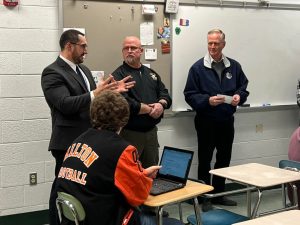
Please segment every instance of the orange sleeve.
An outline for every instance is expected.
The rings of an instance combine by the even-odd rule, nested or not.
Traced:
[[[123,152],[118,161],[115,173],[115,184],[118,188],[123,194],[127,200],[128,203],[132,206],[137,206],[143,204],[147,198],[149,194],[152,184],[152,179],[148,177],[144,174],[144,170],[138,160],[138,155],[137,151],[133,146],[129,145]]]

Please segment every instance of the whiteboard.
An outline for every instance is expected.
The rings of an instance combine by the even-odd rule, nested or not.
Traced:
[[[223,51],[225,55],[238,61],[242,66],[243,70],[249,81],[248,90],[250,94],[247,101],[251,106],[261,106],[262,104],[281,105],[287,105],[296,104],[296,89],[298,78],[300,78],[300,11],[294,10],[263,9],[239,8],[205,7],[197,6],[180,6],[178,13],[171,18],[172,26],[172,83],[173,111],[185,111],[191,107],[185,102],[183,92],[190,67],[207,53],[207,32],[214,28],[219,28],[226,34],[226,45]],[[179,26],[179,19],[188,19],[190,26]],[[175,31],[176,26],[182,30],[178,35]]]

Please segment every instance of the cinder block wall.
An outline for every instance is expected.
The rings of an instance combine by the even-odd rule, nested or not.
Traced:
[[[51,125],[49,110],[44,99],[40,84],[40,75],[44,67],[50,63],[57,57],[58,48],[58,0],[22,0],[17,7],[5,7],[0,1],[0,135],[0,216],[47,209],[48,205],[49,192],[53,178],[53,160],[47,149]],[[37,172],[37,185],[29,186],[29,176],[30,172]]]
[[[54,162],[52,156],[47,150],[51,129],[50,113],[44,99],[40,85],[40,76],[44,67],[56,59],[59,51],[58,40],[60,35],[58,28],[58,0],[21,0],[19,6],[12,8],[4,7],[0,1],[0,216],[48,209],[48,200],[54,172]],[[279,160],[286,158],[289,138],[294,129],[298,126],[298,107],[289,107],[287,108],[273,108],[269,110],[241,110],[236,115],[236,135],[233,148],[232,165],[250,162],[258,162],[270,165],[277,166]],[[180,113],[164,118],[159,126],[159,140],[162,147],[166,145],[193,150],[197,152],[197,143],[193,122],[193,113]],[[38,184],[33,186],[29,186],[29,176],[30,172],[37,172]],[[196,177],[197,171],[197,154],[196,152],[191,170],[190,177]]]

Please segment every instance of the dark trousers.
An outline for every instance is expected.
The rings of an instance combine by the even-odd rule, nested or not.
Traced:
[[[49,221],[50,225],[58,225],[60,224],[59,220],[58,213],[56,206],[57,190],[56,183],[58,174],[62,164],[66,151],[56,150],[52,150],[51,152],[56,161],[55,172],[55,178],[53,182],[50,194],[49,205]]]
[[[300,209],[300,181],[297,181],[295,182],[292,183],[297,187],[297,197],[298,209]],[[295,204],[293,198],[293,190],[291,186],[289,184],[287,187],[288,195],[288,197],[291,203],[294,204]]]
[[[232,150],[232,146],[234,137],[234,117],[233,117],[227,121],[218,122],[220,121],[212,121],[206,118],[202,118],[197,114],[194,121],[197,133],[198,145],[198,179],[203,180],[207,184],[211,184],[214,188],[214,193],[223,192],[225,189],[225,179],[217,176],[213,176],[212,181],[209,172],[211,168],[211,162],[215,148],[217,150],[216,155],[216,162],[214,166],[215,169],[219,168],[228,167],[230,164]]]
[[[158,128],[155,126],[152,130],[145,132],[141,132],[124,129],[121,131],[120,135],[127,141],[131,144],[136,147],[139,153],[139,159],[142,163],[143,168],[147,168],[154,165],[157,165],[159,160],[159,146],[157,132]]]

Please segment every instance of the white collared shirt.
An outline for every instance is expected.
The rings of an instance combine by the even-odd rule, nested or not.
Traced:
[[[90,84],[85,74],[81,69],[79,66],[80,72],[81,72],[86,83],[87,88],[88,86],[88,92],[89,90],[92,101],[94,99],[94,95],[93,91],[90,90]],[[67,59],[61,55],[59,57],[63,60],[73,69],[76,74],[77,74],[76,70],[76,66],[78,66],[71,61]]]
[[[213,61],[215,61],[210,55],[208,52],[207,53],[204,58],[204,66],[208,68],[212,68],[212,66],[211,65]],[[223,60],[223,61],[225,68],[231,67],[230,66],[230,62],[223,53],[222,56],[222,57],[220,61]]]

